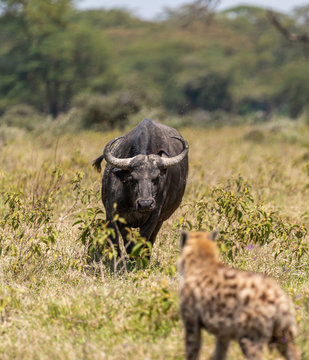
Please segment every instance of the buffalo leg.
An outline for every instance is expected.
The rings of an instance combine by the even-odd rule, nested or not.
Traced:
[[[149,241],[153,247],[153,245],[156,239],[156,237],[163,223],[162,221],[161,221],[151,228],[149,230],[149,227],[143,228],[141,228],[140,235],[146,239],[146,241]],[[150,256],[151,255],[147,256],[148,260],[150,260]]]
[[[153,245],[156,239],[156,237],[158,233],[162,226],[163,222],[159,222],[156,226],[149,239],[149,240],[151,243]]]
[[[114,230],[114,234],[109,235],[109,239],[111,243],[114,247],[114,249],[116,253],[115,255],[118,257],[121,256],[121,251],[119,245],[119,237],[120,233],[122,236],[121,226],[122,225],[117,222],[116,222],[111,219],[106,219],[107,222],[109,222],[108,228],[109,226],[109,228]]]
[[[124,246],[128,255],[130,254],[134,246],[135,245],[133,241],[130,241],[127,239],[128,235],[128,230],[127,232],[126,227],[124,224],[120,224],[119,222],[118,226],[120,233],[122,237]],[[121,252],[120,250],[120,254],[121,256]]]
[[[128,240],[128,232],[126,229],[126,225],[118,222],[116,222],[114,228],[115,228],[116,236],[115,240],[112,242],[116,245],[117,249],[117,253],[118,257],[120,257],[124,255],[120,247],[120,246],[119,238],[120,234],[123,240],[123,244],[125,248],[128,255],[130,255],[131,252],[135,245],[134,241],[132,241]]]
[[[119,233],[121,234],[123,241],[124,246],[128,255],[130,255],[133,249],[136,244],[134,241],[130,240],[128,240],[128,232],[126,229],[126,225],[122,224],[117,222],[118,232],[118,236],[119,238]],[[119,245],[118,246],[118,256],[119,256],[123,255],[119,246]],[[119,244],[119,240],[118,238],[117,245],[118,243]],[[140,235],[144,237],[146,236]],[[147,240],[147,237],[146,238]]]

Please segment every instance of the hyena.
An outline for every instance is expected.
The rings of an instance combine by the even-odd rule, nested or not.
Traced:
[[[260,274],[242,271],[227,266],[220,262],[218,249],[214,241],[216,233],[194,232],[192,233],[182,233],[180,242],[181,254],[178,264],[181,276],[180,297],[180,310],[185,329],[186,358],[191,360],[198,359],[201,342],[201,329],[203,328],[216,337],[214,360],[226,360],[230,340],[237,340],[246,359],[263,360],[263,348],[265,343],[271,348],[276,347],[287,360],[300,360],[300,355],[294,344],[294,339],[296,335],[296,324],[291,301],[278,284]]]

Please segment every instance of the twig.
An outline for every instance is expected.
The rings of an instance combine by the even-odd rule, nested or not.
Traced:
[[[271,22],[278,31],[286,38],[291,41],[301,42],[306,44],[309,43],[309,35],[307,34],[296,34],[291,32],[284,26],[282,24],[279,20],[277,16],[273,11],[270,10],[266,13],[268,13],[268,17]]]

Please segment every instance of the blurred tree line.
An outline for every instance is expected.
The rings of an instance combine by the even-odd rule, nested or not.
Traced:
[[[256,7],[239,6],[214,14],[203,10],[201,1],[192,2],[176,10],[167,10],[158,21],[145,21],[124,10],[78,10],[73,0],[0,0],[0,114],[23,117],[32,110],[51,115],[55,117],[73,107],[81,109],[84,125],[107,123],[112,126],[123,122],[129,114],[138,113],[143,107],[164,109],[167,113],[184,114],[192,111],[221,112],[243,115],[260,112],[265,118],[272,113],[281,113],[295,118],[308,110],[309,84],[309,45],[305,43],[292,43],[278,32],[269,20],[264,9]],[[297,33],[309,30],[309,6],[305,6],[288,15],[277,14],[283,24]]]

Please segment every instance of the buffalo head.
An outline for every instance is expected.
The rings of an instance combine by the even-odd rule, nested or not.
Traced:
[[[157,195],[163,193],[164,189],[166,172],[167,169],[178,164],[184,159],[188,152],[188,145],[186,141],[180,137],[174,137],[183,143],[183,149],[181,153],[172,157],[164,157],[164,151],[160,154],[151,154],[149,155],[139,154],[131,158],[118,158],[112,155],[111,150],[112,145],[123,137],[120,137],[113,140],[106,145],[103,156],[107,162],[114,167],[113,173],[123,184],[125,192],[129,198],[134,210],[142,212],[146,212],[154,210],[157,205],[156,199]]]

